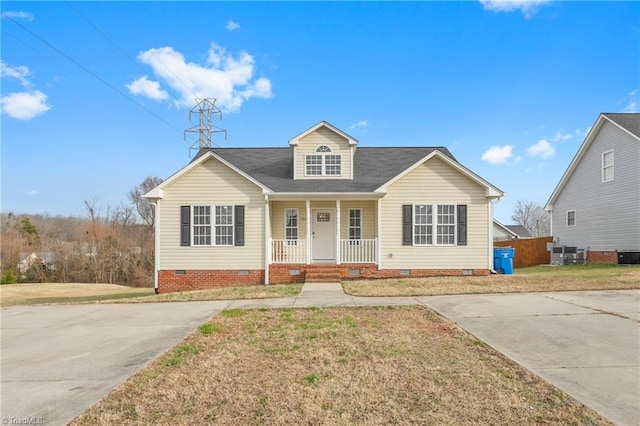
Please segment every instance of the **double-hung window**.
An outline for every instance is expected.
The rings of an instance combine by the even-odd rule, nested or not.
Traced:
[[[414,245],[429,245],[433,243],[433,230],[432,226],[433,220],[432,209],[432,205],[414,205]]]
[[[211,206],[193,206],[193,245],[197,246],[202,245],[206,246],[211,245]]]
[[[286,209],[285,214],[285,235],[288,245],[296,245],[298,238],[298,209]]]
[[[341,154],[333,154],[330,148],[326,145],[318,146],[313,154],[305,155],[305,176],[341,176]]]
[[[413,226],[413,244],[418,246],[425,245],[456,245],[456,205],[450,205],[416,204],[413,208],[414,209]]]
[[[602,153],[602,182],[608,182],[614,180],[614,154],[613,150]]]
[[[437,245],[455,245],[455,227],[456,222],[455,205],[437,205]]]
[[[215,206],[215,245],[220,246],[233,245],[233,206]]]
[[[566,212],[567,225],[568,227],[572,227],[576,225],[576,214],[575,210],[570,210]]]
[[[348,229],[350,244],[353,245],[358,245],[362,237],[362,209],[349,209],[349,224]]]

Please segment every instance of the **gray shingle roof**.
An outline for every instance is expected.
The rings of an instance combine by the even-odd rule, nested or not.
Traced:
[[[640,113],[604,113],[602,114],[616,123],[630,132],[637,137],[640,138]]]
[[[354,179],[314,179],[294,180],[292,150],[288,148],[209,148],[200,150],[194,160],[210,150],[245,173],[274,191],[281,192],[372,192],[429,154],[436,150],[456,161],[452,154],[445,147],[358,147],[354,159]]]
[[[517,237],[526,238],[531,238],[532,236],[530,233],[524,226],[520,225],[505,225],[506,229],[507,228],[513,232],[519,236]]]

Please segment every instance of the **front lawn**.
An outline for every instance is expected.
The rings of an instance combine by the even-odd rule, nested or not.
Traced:
[[[226,310],[201,327],[181,343],[139,372],[73,421],[72,425],[234,424],[450,424],[454,425],[501,424],[610,424],[607,420],[487,346],[426,307],[412,307],[255,310]]]
[[[513,275],[497,275],[469,277],[438,277],[416,278],[401,278],[374,280],[344,281],[342,285],[346,293],[355,296],[417,296],[494,293],[533,292],[623,289],[640,289],[640,266],[596,265],[571,265],[569,266],[541,266],[515,269]]]
[[[0,307],[20,305],[90,303],[145,303],[222,300],[241,299],[253,299],[287,297],[299,295],[303,284],[278,285],[264,286],[265,285],[230,287],[217,289],[187,292],[181,292],[159,295],[154,295],[154,288],[138,288],[109,284],[67,283],[47,283],[43,284],[13,284],[0,286]]]
[[[38,283],[36,284],[13,284],[0,286],[0,306],[4,307],[18,305],[29,305],[67,303],[87,303],[108,300],[114,300],[152,295],[155,291],[151,288],[137,288],[111,284],[65,283]]]

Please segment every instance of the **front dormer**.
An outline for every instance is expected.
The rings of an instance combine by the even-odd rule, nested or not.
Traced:
[[[322,121],[304,132],[296,136],[289,141],[290,146],[293,152],[293,170],[294,179],[353,179],[353,160],[358,141],[349,135],[325,121]]]

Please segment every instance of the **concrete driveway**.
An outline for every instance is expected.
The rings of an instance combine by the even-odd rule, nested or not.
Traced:
[[[622,291],[574,292],[419,297],[420,300],[483,341],[617,424],[624,425],[640,425],[640,290]]]
[[[190,332],[223,309],[230,302],[189,302],[183,303],[101,305],[18,306],[2,309],[1,363],[1,416],[3,424],[33,424],[62,425],[67,423],[160,354],[175,345]]]

